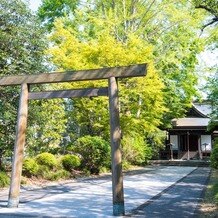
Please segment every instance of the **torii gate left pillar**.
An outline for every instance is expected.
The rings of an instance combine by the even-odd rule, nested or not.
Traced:
[[[13,159],[12,168],[11,181],[9,193],[8,207],[18,207],[19,202],[20,184],[21,180],[22,168],[23,159],[24,151],[25,139],[27,122],[28,106],[28,85],[26,84],[22,84],[21,87],[21,91],[19,103],[18,113],[18,117],[16,131],[16,136],[14,148],[14,152]]]

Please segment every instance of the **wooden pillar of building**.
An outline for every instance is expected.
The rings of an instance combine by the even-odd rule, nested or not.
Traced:
[[[198,138],[198,147],[199,159],[202,160],[202,156],[201,143],[201,135],[199,135]]]
[[[120,216],[125,214],[124,201],[123,181],[122,168],[122,158],[120,145],[121,137],[121,132],[119,118],[119,108],[118,89],[118,85],[115,77],[112,77],[108,79],[109,85],[108,90],[109,88],[109,99],[110,121],[110,133],[111,145],[112,167],[112,181],[113,203],[113,215],[116,216]]]
[[[26,84],[22,84],[21,87],[20,101],[19,102],[18,117],[16,131],[16,138],[14,148],[13,160],[12,167],[11,181],[10,186],[8,203],[8,207],[18,207],[19,202],[20,186],[22,170],[23,157],[24,153],[25,136],[27,123],[28,103],[28,85]]]
[[[190,145],[189,138],[190,134],[191,133],[187,132],[187,160],[190,160]]]

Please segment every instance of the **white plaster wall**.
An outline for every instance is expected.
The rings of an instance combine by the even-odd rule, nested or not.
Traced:
[[[178,150],[178,136],[176,135],[170,135],[170,142],[173,146],[172,147],[173,150]]]
[[[207,144],[206,147],[206,151],[211,151],[211,135],[201,135],[201,150],[204,151],[205,151],[205,144],[204,146],[205,142]]]

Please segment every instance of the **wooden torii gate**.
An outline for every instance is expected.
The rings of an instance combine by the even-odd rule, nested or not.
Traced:
[[[10,188],[9,192],[8,207],[18,207],[19,202],[20,188],[24,150],[27,123],[28,105],[28,100],[35,99],[69,98],[78,97],[86,97],[109,96],[110,126],[111,155],[112,161],[112,183],[113,205],[113,215],[117,216],[125,214],[124,204],[123,181],[120,142],[121,138],[121,134],[119,118],[119,113],[118,78],[136,77],[145,76],[147,72],[147,64],[140,64],[138,65],[133,65],[125,67],[117,67],[88,70],[48,73],[33,75],[29,75],[9,76],[0,78],[0,86],[10,86],[21,85],[21,90],[19,104],[14,150]],[[36,84],[58,83],[80,81],[97,80],[101,80],[106,78],[108,81],[108,87],[104,88],[91,88],[71,90],[46,91],[44,92],[30,92],[30,86]]]

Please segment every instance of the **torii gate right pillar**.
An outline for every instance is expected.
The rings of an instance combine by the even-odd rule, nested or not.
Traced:
[[[110,121],[110,134],[111,146],[112,168],[112,180],[113,202],[113,215],[116,216],[121,216],[125,214],[124,201],[123,181],[122,168],[122,157],[120,145],[121,137],[121,132],[119,118],[119,106],[118,91],[118,87],[117,82],[115,77],[112,77],[108,79],[109,87],[109,99]]]

